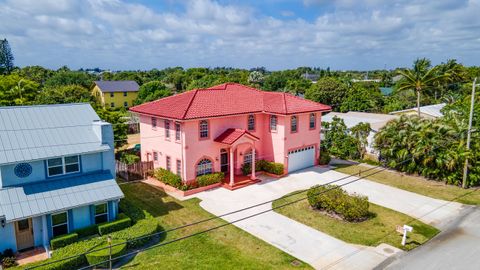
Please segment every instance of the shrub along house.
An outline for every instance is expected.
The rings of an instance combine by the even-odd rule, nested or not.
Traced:
[[[16,251],[42,246],[48,249],[50,239],[91,225],[115,220],[118,210],[118,202],[123,195],[115,180],[115,174],[113,140],[113,132],[111,124],[102,122],[89,104],[67,104],[61,105],[0,107],[0,240],[0,251],[10,248]]]
[[[214,172],[224,172],[228,177],[230,185],[234,185],[235,175],[242,174],[242,166],[247,163],[251,170],[251,178],[255,179],[255,161],[260,159],[284,164],[284,173],[291,172],[317,164],[319,153],[321,114],[330,110],[329,106],[307,100],[285,93],[262,91],[236,83],[227,83],[206,89],[197,89],[133,107],[129,110],[139,114],[140,124],[141,156],[143,161],[153,161],[156,168],[164,168],[180,176],[184,182],[193,181],[196,177]]]

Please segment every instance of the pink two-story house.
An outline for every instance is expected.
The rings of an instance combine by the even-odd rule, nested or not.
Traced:
[[[131,112],[139,113],[140,123],[141,155],[142,161],[153,161],[155,168],[162,167],[180,175],[185,182],[193,181],[197,176],[220,171],[224,172],[233,186],[236,175],[240,174],[243,163],[251,163],[251,178],[255,179],[255,160],[262,159],[284,164],[285,173],[291,172],[317,164],[319,154],[321,119],[321,113],[332,110],[329,106],[307,100],[285,93],[263,91],[235,83],[228,83],[205,89],[197,89],[130,108]]]

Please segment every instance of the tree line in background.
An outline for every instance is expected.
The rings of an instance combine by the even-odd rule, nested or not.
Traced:
[[[478,141],[473,143],[472,150],[467,153],[464,149],[468,101],[473,78],[480,76],[480,67],[466,67],[452,59],[433,67],[428,58],[417,59],[411,68],[398,68],[394,70],[353,71],[335,71],[328,69],[306,67],[277,71],[269,71],[263,67],[244,69],[223,67],[209,68],[192,68],[186,69],[179,67],[141,71],[103,71],[99,69],[79,70],[71,70],[65,66],[57,70],[48,69],[40,66],[14,67],[14,58],[7,40],[0,40],[0,106],[67,103],[78,102],[90,102],[102,118],[114,124],[117,147],[125,143],[127,126],[123,124],[126,113],[124,109],[113,111],[101,108],[91,93],[94,80],[134,80],[141,86],[135,105],[197,88],[205,88],[227,82],[235,82],[265,90],[286,92],[332,106],[333,110],[342,112],[358,111],[384,113],[418,106],[445,102],[449,104],[445,110],[452,111],[440,120],[405,118],[392,122],[377,135],[378,147],[383,158],[389,166],[407,172],[414,172],[436,179],[441,179],[454,184],[458,184],[461,163],[467,156],[472,158],[470,184],[478,184],[479,157],[473,149],[478,149]],[[349,131],[350,136],[330,134],[330,142],[328,146],[335,155],[346,158],[362,158],[366,126],[360,126],[353,132]],[[457,142],[448,146],[446,151],[434,158],[425,150],[438,144],[446,144],[447,139],[456,139],[447,135],[455,133],[461,137]],[[415,164],[399,165],[406,153],[415,153]],[[334,128],[345,133],[346,128],[339,121]],[[474,125],[478,131],[480,122],[476,115]],[[391,93],[383,94],[380,87],[390,89]],[[441,168],[448,165],[447,170]]]

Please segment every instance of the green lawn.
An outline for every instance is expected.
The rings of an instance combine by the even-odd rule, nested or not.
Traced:
[[[275,211],[299,222],[328,234],[334,237],[350,243],[372,246],[376,246],[382,243],[386,243],[405,250],[410,250],[424,243],[437,234],[439,230],[429,225],[425,224],[399,212],[370,203],[369,209],[375,216],[368,220],[357,223],[351,223],[342,221],[328,216],[318,211],[312,209],[306,200],[301,201],[275,210]],[[405,247],[401,246],[401,242],[402,234],[395,231],[396,225],[403,225],[406,224],[410,225],[414,228],[412,233],[408,233],[407,243]],[[284,197],[274,201],[273,207],[306,197],[306,191],[290,197]]]
[[[312,269],[308,264],[303,263],[299,266],[295,266],[291,263],[297,259],[241,230],[231,225],[217,230],[174,243],[159,247],[140,253],[128,264],[121,269],[245,269]],[[169,229],[213,216],[200,207],[198,198],[185,201],[178,201],[159,190],[142,183],[122,184],[121,187],[127,200],[139,207],[146,210],[156,217],[163,228]],[[224,223],[224,220],[214,220],[167,234],[165,241],[171,240],[183,236]]]
[[[476,205],[480,205],[480,190],[477,188],[464,189],[456,186],[446,185],[443,182],[428,180],[422,177],[407,175],[398,172],[388,171],[377,172],[382,168],[365,171],[371,167],[359,164],[360,165],[345,165],[339,166],[334,170],[344,173],[358,176],[359,171],[361,171],[361,176],[370,175],[366,177],[367,179],[384,184],[434,198],[450,201],[454,201],[465,204]]]

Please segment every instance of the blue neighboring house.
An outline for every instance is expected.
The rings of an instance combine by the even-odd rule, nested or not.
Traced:
[[[89,104],[64,104],[54,105],[0,107],[0,252],[8,248],[19,251],[41,246],[48,248],[50,239],[91,225],[115,220],[118,212],[118,202],[124,196],[115,180],[114,142],[112,125],[101,120]]]

